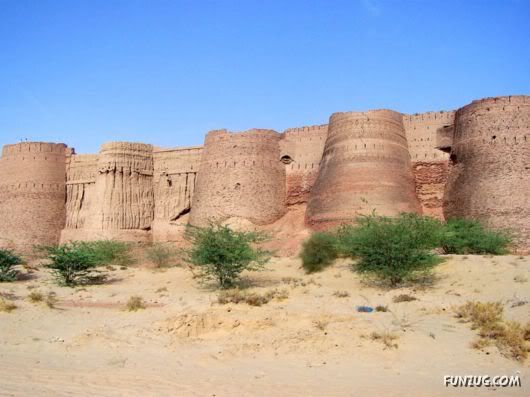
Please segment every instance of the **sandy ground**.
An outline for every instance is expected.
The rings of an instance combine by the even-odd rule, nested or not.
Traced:
[[[274,289],[288,293],[288,298],[257,307],[240,304],[219,305],[216,291],[198,283],[187,269],[176,267],[161,271],[140,266],[110,271],[111,279],[107,284],[74,289],[55,286],[45,270],[36,270],[29,280],[0,285],[0,292],[19,307],[10,313],[0,313],[0,396],[387,396],[481,396],[530,396],[530,359],[522,364],[501,355],[495,347],[480,352],[469,347],[476,333],[455,318],[451,307],[471,300],[503,302],[507,318],[525,322],[530,320],[530,282],[515,282],[516,275],[530,280],[530,257],[452,256],[436,270],[438,280],[430,287],[387,290],[364,285],[343,260],[320,274],[305,276],[297,259],[274,259],[264,272],[249,275],[246,281],[252,291],[263,291]],[[522,388],[484,389],[445,388],[443,375],[521,375]],[[58,302],[55,309],[29,302],[27,296],[33,290],[57,293]],[[395,333],[398,347],[389,349],[365,336],[375,331]],[[133,295],[142,296],[148,303],[147,309],[134,312],[124,310],[125,302]],[[388,305],[389,312],[358,313],[356,305]],[[414,295],[418,301],[393,303],[392,297],[402,293]],[[348,291],[350,296],[340,297],[334,295],[338,291]],[[511,307],[515,302],[523,300],[529,303]]]

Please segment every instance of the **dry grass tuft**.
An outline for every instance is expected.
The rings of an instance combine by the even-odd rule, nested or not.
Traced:
[[[263,294],[237,289],[233,289],[231,290],[221,291],[218,297],[218,303],[221,304],[236,303],[234,304],[245,303],[251,306],[261,306],[268,303],[273,299],[282,300],[287,299],[289,295],[286,290],[278,290],[276,289],[267,291]]]
[[[128,301],[126,305],[128,311],[137,311],[141,309],[145,309],[146,308],[145,303],[142,297],[138,296],[131,296]]]
[[[398,295],[393,298],[393,302],[395,303],[408,302],[417,300],[417,298],[408,294],[401,294],[399,295]]]
[[[43,301],[44,300],[44,296],[41,292],[37,291],[32,291],[28,296],[28,300],[32,303],[38,303]]]
[[[345,298],[350,296],[350,293],[346,291],[335,291],[333,294],[333,296],[340,298]]]
[[[375,311],[378,312],[388,312],[389,309],[388,308],[386,305],[378,305],[375,307]]]
[[[455,309],[457,317],[465,321],[471,322],[471,328],[478,330],[480,339],[472,343],[473,348],[480,349],[493,344],[497,347],[502,354],[518,361],[524,361],[527,357],[530,350],[530,324],[524,326],[517,322],[513,321],[507,321],[503,319],[503,308],[500,302],[469,302]]]
[[[49,292],[46,297],[45,303],[48,308],[53,309],[57,303],[57,301],[56,294],[53,292]]]
[[[370,338],[371,340],[380,342],[384,345],[386,350],[387,349],[398,348],[398,344],[394,342],[400,337],[388,331],[380,332],[375,332],[375,331],[370,334]]]
[[[329,325],[329,321],[324,319],[318,319],[313,321],[313,325],[318,329],[322,331],[324,331],[327,327]]]
[[[17,308],[17,306],[11,302],[5,299],[1,298],[0,299],[0,312],[4,312],[9,313]]]

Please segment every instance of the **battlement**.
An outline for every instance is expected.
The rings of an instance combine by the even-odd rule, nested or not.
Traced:
[[[418,113],[410,115],[406,114],[403,114],[403,121],[406,125],[406,123],[414,123],[416,124],[422,122],[430,123],[428,122],[443,123],[453,123],[454,119],[455,111],[439,111],[435,112],[431,111],[432,112]]]
[[[44,154],[52,154],[65,155],[67,151],[67,146],[62,143],[36,142],[23,142],[21,143],[4,145],[2,151],[2,157],[8,159],[19,158],[23,156],[31,160],[31,155],[43,153]]]
[[[289,128],[283,131],[283,133],[286,137],[289,136],[305,136],[315,134],[327,134],[328,124],[324,124],[320,125],[316,125],[299,127]]]

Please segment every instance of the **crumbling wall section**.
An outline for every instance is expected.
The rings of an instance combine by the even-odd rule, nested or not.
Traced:
[[[212,131],[207,134],[194,194],[189,223],[199,226],[205,225],[210,220],[223,221],[230,218],[239,218],[257,225],[272,223],[285,213],[285,166],[280,160],[280,146],[281,134],[271,130],[255,129],[240,133],[231,133],[225,130]]]
[[[448,168],[449,154],[437,148],[439,144],[438,139],[441,130],[453,127],[455,111],[441,111],[410,115],[403,115],[403,123],[410,153],[417,194],[421,205],[423,214],[443,219],[443,196],[448,174]]]
[[[61,229],[65,226],[65,195],[66,161],[69,151],[66,145],[61,143],[29,142],[4,146],[0,160],[0,212],[1,216],[0,227],[0,246],[25,251],[30,250],[33,245],[38,244],[50,245],[58,243]]]
[[[94,199],[94,188],[96,179],[97,167],[97,155],[90,154],[86,155],[80,155],[74,154],[68,159],[66,167],[66,223],[65,228],[70,229],[82,229],[85,225],[86,220],[90,215],[91,204]]]
[[[343,222],[353,222],[358,215],[370,213],[374,210],[381,215],[395,215],[400,212],[419,212],[420,208],[415,191],[409,152],[401,114],[390,110],[376,110],[365,112],[334,113],[330,118],[328,135],[318,176],[309,200],[305,219],[311,227],[320,228],[335,226]]]
[[[318,125],[296,128],[291,128],[284,131],[282,139],[280,142],[280,158],[285,165],[286,173],[286,204],[291,205],[305,203],[308,201],[310,192],[316,180],[321,160],[328,131],[328,125]]]
[[[530,250],[530,96],[508,96],[477,100],[457,111],[453,141],[451,149],[451,165],[449,179],[444,199],[444,212],[446,217],[465,217],[479,219],[493,227],[513,229],[516,233],[519,246],[524,250]]]
[[[154,160],[154,189],[155,211],[153,226],[153,241],[173,241],[182,239],[183,226],[187,223],[193,197],[197,175],[199,169],[203,146],[155,150],[153,154]]]

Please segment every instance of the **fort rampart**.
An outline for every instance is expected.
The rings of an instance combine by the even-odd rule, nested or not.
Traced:
[[[98,154],[76,154],[64,144],[28,142],[4,146],[0,160],[0,246],[26,250],[35,244],[53,244],[61,241],[112,238],[136,241],[179,241],[187,224],[203,226],[210,221],[235,221],[242,226],[259,227],[275,223],[288,212],[303,224],[301,214],[305,212],[305,226],[320,229],[354,221],[358,215],[373,212],[391,216],[403,211],[421,213],[439,218],[456,217],[478,218],[491,226],[513,229],[520,247],[530,250],[530,136],[530,96],[512,96],[478,100],[456,111],[404,115],[390,110],[336,113],[331,116],[328,124],[287,129],[282,134],[266,129],[254,129],[239,133],[217,130],[207,133],[204,146],[164,149],[141,143],[115,142],[103,144]]]

